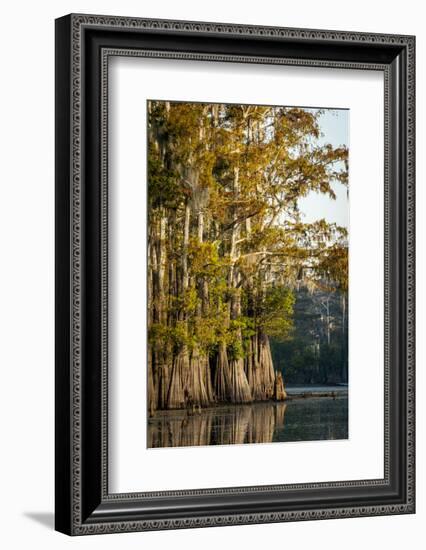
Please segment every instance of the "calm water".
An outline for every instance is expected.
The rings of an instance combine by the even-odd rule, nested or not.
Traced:
[[[348,390],[348,384],[334,385],[294,385],[286,384],[286,392],[290,395],[302,394],[306,392],[332,392],[342,394],[347,394]]]
[[[348,439],[348,398],[344,391],[334,398],[328,397],[297,399],[279,403],[271,402],[240,405],[219,406],[191,414],[184,410],[176,411],[158,411],[148,422],[148,448],[169,447],[281,442]]]

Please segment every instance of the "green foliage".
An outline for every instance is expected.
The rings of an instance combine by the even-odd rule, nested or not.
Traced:
[[[174,171],[166,169],[160,159],[159,153],[150,145],[148,153],[148,193],[150,209],[155,209],[161,207],[172,208],[176,208],[181,199],[182,193],[179,183],[178,176]]]
[[[218,276],[220,273],[224,264],[222,260],[219,258],[218,245],[216,242],[204,242],[200,243],[197,239],[193,238],[190,241],[188,250],[190,265],[194,276],[202,276],[212,278]]]
[[[348,344],[348,334],[347,315],[344,309],[347,298],[346,293],[327,289],[323,290],[317,289],[311,293],[304,288],[295,293],[296,300],[294,305],[293,328],[286,341],[275,338],[271,338],[271,348],[275,366],[285,374],[286,381],[291,384],[323,384],[347,382],[348,370],[347,358]],[[328,316],[324,306],[328,305]],[[328,324],[330,324],[330,332],[328,332]]]
[[[259,324],[265,333],[280,340],[286,339],[292,327],[292,319],[294,300],[295,302],[294,294],[292,290],[283,286],[276,286],[266,289],[265,295],[262,301],[259,313]]]
[[[336,244],[334,246],[330,247],[319,263],[318,270],[325,279],[335,284],[341,291],[348,291],[348,273],[349,269],[348,258],[348,248],[346,245]]]
[[[229,360],[237,360],[244,357],[244,352],[243,345],[241,341],[242,340],[234,339],[228,344],[227,349],[228,356]]]

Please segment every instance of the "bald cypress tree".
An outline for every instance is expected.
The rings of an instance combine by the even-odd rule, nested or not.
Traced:
[[[347,268],[346,231],[322,220],[313,224],[303,224],[297,202],[312,191],[334,197],[333,182],[347,183],[347,149],[319,144],[321,111],[282,107],[178,103],[151,101],[148,105],[148,357],[149,411],[159,408],[207,407],[217,402],[243,403],[270,399],[283,393],[275,373],[270,346],[270,337],[287,338],[292,327],[293,288],[300,284],[315,284],[325,277],[337,279]]]

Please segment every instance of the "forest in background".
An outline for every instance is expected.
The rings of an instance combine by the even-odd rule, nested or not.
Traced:
[[[271,338],[271,348],[274,366],[284,374],[287,383],[305,385],[314,384],[323,385],[348,384],[348,317],[347,292],[337,289],[333,290],[325,289],[308,289],[302,286],[299,290],[295,289],[295,301],[293,315],[293,327],[291,338],[276,341]]]
[[[323,220],[305,224],[298,201],[313,191],[335,199],[333,184],[348,185],[348,149],[321,142],[319,119],[323,111],[288,107],[148,101],[148,410],[209,406],[221,402],[242,403],[285,398],[284,382],[327,383],[347,380],[347,314],[348,258],[347,229]]]

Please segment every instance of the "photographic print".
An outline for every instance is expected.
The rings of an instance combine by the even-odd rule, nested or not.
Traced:
[[[406,35],[81,14],[69,14],[55,21],[55,529],[71,536],[410,514],[415,511],[415,37]]]
[[[148,355],[147,368],[148,448],[348,439],[348,256],[349,250],[348,201],[349,110],[311,107],[182,102],[151,100],[147,101],[148,169],[148,245],[147,249],[148,291]]]

